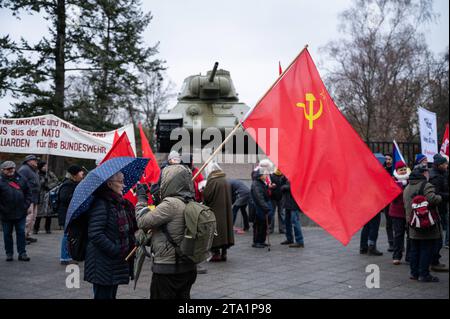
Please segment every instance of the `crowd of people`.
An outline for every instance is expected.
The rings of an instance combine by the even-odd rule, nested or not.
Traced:
[[[201,202],[213,211],[216,219],[216,236],[212,239],[210,262],[227,262],[228,251],[235,243],[235,233],[253,232],[253,248],[270,248],[270,234],[274,232],[277,224],[279,233],[285,235],[285,240],[279,244],[293,248],[304,248],[304,240],[300,221],[301,211],[291,192],[289,180],[268,160],[261,160],[251,173],[251,186],[238,179],[228,179],[219,164],[213,161],[207,165],[204,171],[206,179],[193,164],[192,155],[183,158],[179,153],[172,151],[162,166],[159,181],[151,185],[138,185],[135,190],[136,202],[132,203],[123,195],[124,175],[120,172],[113,175],[96,190],[88,212],[88,241],[86,250],[84,279],[93,284],[94,299],[116,299],[118,285],[127,284],[134,275],[134,259],[128,257],[136,244],[138,232],[151,233],[150,242],[152,257],[152,278],[149,297],[153,299],[189,298],[191,288],[198,274],[206,273],[205,266],[180,258],[178,246],[185,235],[185,221],[183,213],[189,201]],[[376,256],[383,255],[376,246],[381,217],[381,213],[385,213],[388,242],[394,265],[402,264],[403,254],[410,267],[410,279],[433,283],[439,280],[429,271],[448,271],[448,267],[440,262],[440,249],[448,247],[448,160],[439,154],[435,155],[431,171],[424,155],[418,155],[412,172],[403,161],[393,163],[391,155],[386,154],[385,168],[402,190],[401,194],[363,227],[361,234],[360,253]],[[77,165],[70,166],[65,177],[61,182],[48,168],[46,163],[33,155],[27,155],[18,171],[13,161],[4,161],[0,166],[0,210],[7,261],[14,261],[13,230],[16,230],[18,261],[29,261],[25,245],[38,241],[30,235],[39,233],[41,219],[45,220],[45,233],[51,233],[51,219],[56,216],[60,227],[64,227],[68,208],[77,185],[83,180],[87,170]],[[412,212],[413,198],[420,193],[425,197],[431,208],[437,212],[436,225],[427,231],[418,230],[409,223]],[[61,237],[60,263],[64,265],[74,263],[67,249],[67,233]],[[45,195],[58,187],[58,204],[55,212],[46,204]],[[242,214],[243,230],[235,226],[238,212]],[[155,206],[150,210],[149,202]]]
[[[384,167],[402,190],[401,194],[396,198],[381,212],[371,219],[363,228],[360,239],[360,253],[375,256],[380,256],[384,254],[377,249],[377,243],[381,214],[385,214],[387,236],[389,245],[388,252],[392,252],[392,264],[397,265],[402,264],[402,259],[404,254],[404,262],[410,265],[410,279],[422,282],[439,282],[438,278],[429,272],[448,272],[448,266],[440,261],[440,252],[442,248],[448,249],[448,224],[449,204],[448,195],[449,191],[448,182],[448,159],[440,154],[434,154],[432,166],[429,164],[426,156],[422,154],[416,155],[413,169],[408,168],[406,163],[401,160],[393,163],[393,158],[391,154],[385,154],[385,160]],[[427,220],[419,221],[416,211],[422,209]],[[423,222],[425,226],[420,226],[419,222]]]

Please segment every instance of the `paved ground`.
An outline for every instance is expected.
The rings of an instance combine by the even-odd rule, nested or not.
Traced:
[[[257,298],[271,299],[330,298],[348,299],[361,298],[409,298],[449,299],[449,273],[436,274],[442,281],[438,283],[420,283],[409,280],[409,267],[405,265],[395,266],[391,264],[391,254],[386,252],[385,230],[380,228],[380,249],[385,252],[384,256],[374,258],[359,254],[358,245],[359,235],[355,236],[349,246],[344,247],[320,228],[312,227],[304,227],[305,249],[288,248],[279,244],[284,239],[283,235],[275,234],[270,237],[272,245],[271,250],[250,248],[251,234],[236,235],[236,244],[229,252],[227,263],[205,263],[209,274],[199,275],[192,289],[192,298],[200,299],[234,298],[238,299]],[[92,290],[90,284],[81,280],[80,288],[67,289],[65,284],[67,275],[65,266],[59,264],[59,244],[61,235],[61,231],[55,231],[51,234],[37,234],[38,242],[27,247],[31,261],[27,263],[18,261],[6,262],[2,256],[0,260],[0,298],[16,298],[39,299],[43,298],[66,299],[92,298]],[[151,274],[148,259],[135,291],[132,283],[128,286],[120,286],[117,298],[148,298]],[[370,264],[377,264],[380,270],[380,288],[367,289],[366,284],[366,267]],[[443,249],[443,261],[448,263],[448,250]],[[3,252],[3,236],[1,236],[0,243]]]

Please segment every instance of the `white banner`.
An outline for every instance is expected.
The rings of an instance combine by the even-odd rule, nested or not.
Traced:
[[[438,151],[437,133],[436,114],[427,110],[423,108],[419,107],[418,112],[420,132],[421,148],[422,152],[427,158],[429,162],[434,162],[433,157]]]
[[[113,142],[115,131],[105,132],[89,132],[79,128],[51,114],[41,116],[25,118],[0,118],[0,152],[12,153],[45,154],[78,158],[93,159],[95,160],[104,157],[111,147]],[[133,124],[129,124],[116,130],[120,136],[125,131],[127,134],[134,152],[136,153],[136,148]]]

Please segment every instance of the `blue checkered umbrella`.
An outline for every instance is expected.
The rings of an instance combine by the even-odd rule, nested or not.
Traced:
[[[149,159],[144,158],[124,157],[116,157],[105,162],[93,170],[89,172],[87,176],[78,184],[75,190],[66,215],[65,230],[70,222],[86,211],[87,211],[93,200],[93,194],[102,184],[119,171],[124,174],[124,187],[123,192],[124,194],[133,186],[138,182],[142,174],[148,163]]]

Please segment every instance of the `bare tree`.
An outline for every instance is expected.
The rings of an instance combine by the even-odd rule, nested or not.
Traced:
[[[432,8],[432,0],[354,0],[352,7],[341,14],[340,31],[344,38],[328,43],[323,49],[334,64],[325,81],[332,91],[332,95],[348,120],[363,138],[368,141],[377,139],[411,141],[417,139],[417,107],[425,105],[427,101],[427,87],[430,83],[426,81],[431,71],[432,58],[420,28],[424,23],[432,22],[435,18]]]
[[[145,74],[143,78],[143,93],[138,107],[144,116],[144,129],[148,130],[148,135],[150,139],[150,145],[155,149],[155,129],[157,122],[157,116],[161,113],[167,111],[168,104],[176,95],[174,92],[174,84],[169,80],[168,82],[164,80],[163,74],[154,72]]]

